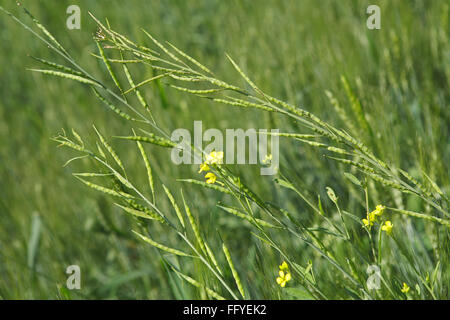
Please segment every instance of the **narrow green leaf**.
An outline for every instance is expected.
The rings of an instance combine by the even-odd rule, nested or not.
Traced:
[[[109,61],[106,56],[103,48],[99,42],[97,41],[96,43],[103,61],[113,81],[121,93],[123,93],[123,91],[118,79],[112,67],[111,66]]]
[[[450,223],[448,220],[440,218],[433,216],[427,215],[420,213],[415,212],[401,209],[393,208],[390,207],[386,209],[396,212],[410,216],[427,220],[436,222],[446,226],[446,227],[450,227]]]
[[[200,233],[199,228],[191,212],[189,207],[186,202],[184,198],[184,196],[182,193],[182,197],[184,205],[185,211],[195,236],[197,242],[203,252],[203,253],[207,255],[206,247],[204,242],[205,242]]]
[[[200,185],[200,186],[214,190],[224,193],[232,195],[232,192],[229,190],[225,188],[215,184],[209,184],[203,181],[196,180],[192,179],[177,179],[177,181]]]
[[[148,133],[149,137],[137,136],[115,136],[114,138],[130,140],[143,142],[152,144],[164,147],[168,147],[171,148],[176,146],[177,144],[169,140],[153,134],[152,133]]]
[[[94,81],[87,78],[69,73],[51,70],[41,69],[28,69],[28,70],[45,74],[50,75],[56,76],[76,81],[82,83],[100,87],[102,86],[98,83]]]
[[[83,73],[80,72],[73,69],[47,60],[32,56],[30,56],[31,58],[44,64],[51,67],[61,71],[65,73],[67,73],[82,77],[84,77]]]
[[[124,192],[119,192],[112,189],[101,186],[90,182],[76,176],[75,175],[76,178],[91,188],[106,194],[120,198],[135,198],[132,196]]]
[[[225,211],[234,215],[249,222],[253,224],[255,219],[257,224],[263,227],[274,228],[281,228],[272,224],[261,219],[255,218],[253,218],[246,214],[240,211],[235,208],[233,208],[221,205],[217,205],[217,206]]]
[[[361,187],[361,183],[353,174],[346,172],[344,172],[344,176],[350,181],[354,184]]]
[[[111,103],[104,97],[94,88],[93,89],[94,93],[95,93],[99,100],[100,100],[109,108],[121,117],[127,120],[135,121],[137,120],[133,118],[128,114],[117,107]]]
[[[156,199],[155,196],[154,180],[153,179],[152,169],[148,158],[142,145],[139,141],[136,141],[145,165],[150,188],[152,194],[153,202],[154,203]]]
[[[136,234],[138,236],[144,241],[159,249],[169,253],[174,254],[180,256],[192,256],[179,250],[165,246],[161,244],[156,242],[149,238],[133,230],[132,232]]]
[[[158,218],[154,215],[156,214],[151,215],[148,213],[138,210],[128,207],[126,207],[116,203],[115,205],[121,208],[128,213],[129,213],[135,216],[140,217],[145,219],[156,220],[160,221],[160,218]]]
[[[33,270],[35,269],[35,265],[36,259],[38,255],[39,244],[41,236],[42,223],[40,218],[38,214],[34,213],[32,218],[31,225],[31,229],[30,236],[28,241],[27,254],[28,267]]]
[[[180,209],[175,200],[172,194],[168,188],[163,184],[163,188],[173,207],[175,210],[177,216],[183,228],[184,230],[185,228],[185,224],[183,216]]]
[[[94,129],[99,137],[101,142],[103,145],[107,150],[115,161],[123,171],[124,173],[125,171],[125,169],[122,162],[115,151],[114,150],[108,143],[106,140],[100,133],[96,128],[94,125]]]
[[[241,280],[232,260],[229,250],[225,244],[226,243],[223,243],[222,248],[225,255],[227,261],[232,272],[233,277],[240,293],[244,299],[246,298],[245,295]]]
[[[173,270],[182,278],[189,283],[196,287],[205,289],[208,294],[214,298],[218,300],[225,300],[225,298],[221,296],[217,293],[211,289],[205,286],[199,282],[192,278],[184,274],[172,267]]]

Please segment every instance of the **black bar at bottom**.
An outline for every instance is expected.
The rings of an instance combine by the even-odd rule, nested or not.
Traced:
[[[404,318],[408,315],[431,308],[435,313],[439,307],[443,309],[449,306],[448,301],[319,301],[301,301],[291,300],[283,301],[275,300],[219,301],[187,300],[89,300],[55,301],[45,300],[37,301],[13,300],[5,301],[0,301],[0,311],[2,315],[9,310],[15,318],[23,312],[35,315],[41,314],[46,315],[56,314],[60,320],[66,317],[91,317],[96,316],[100,317],[111,316],[115,318],[122,315],[128,319],[255,319],[311,319],[325,315],[341,316],[347,318],[352,315],[363,317],[368,314],[388,314],[392,316],[397,314]]]

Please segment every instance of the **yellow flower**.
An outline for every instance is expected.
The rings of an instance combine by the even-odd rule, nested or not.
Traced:
[[[383,214],[385,207],[386,206],[381,205],[377,205],[374,211],[371,212],[376,216],[381,216]]]
[[[215,183],[217,178],[215,174],[211,172],[208,172],[205,176],[205,177],[207,180],[206,179],[206,183],[210,184],[214,184]]]
[[[208,171],[210,170],[209,166],[205,163],[204,163],[200,165],[200,170],[197,172],[200,173],[203,171]]]
[[[369,213],[366,219],[362,219],[362,220],[364,224],[364,226],[369,227],[369,229],[372,225],[373,227],[373,225],[376,220],[376,215],[373,212]]]
[[[392,231],[393,225],[391,222],[392,221],[386,221],[382,227],[380,228],[384,231],[389,235],[390,235]]]
[[[276,282],[282,287],[285,287],[286,283],[291,280],[291,273],[287,271],[287,272],[280,270],[279,273],[279,277],[276,278]]]
[[[217,151],[213,151],[208,155],[206,156],[206,160],[200,166],[200,170],[197,172],[200,173],[203,171],[209,171],[209,165],[212,164],[221,164],[223,159],[223,153],[222,151],[216,152]],[[213,183],[217,180],[214,178],[212,182],[210,182],[206,181],[209,183]]]
[[[285,287],[286,283],[291,280],[291,272],[290,274],[288,263],[287,265],[286,261],[282,261],[284,262],[280,265],[279,266],[279,277],[276,278],[276,282],[282,287]]]
[[[216,152],[217,151],[213,151],[208,155],[207,154],[206,158],[205,164],[221,164],[223,161],[223,155],[224,155],[222,151]]]
[[[405,294],[409,292],[410,288],[404,281],[403,286],[401,290],[401,292],[405,293]]]
[[[286,262],[287,261],[283,261],[283,262],[279,267],[280,270],[284,271],[289,270],[289,268]]]
[[[362,219],[364,226],[369,227],[369,228],[373,226],[374,223],[377,219],[377,217],[382,215],[385,208],[383,205],[377,205],[375,209],[373,211],[369,213],[365,219]]]

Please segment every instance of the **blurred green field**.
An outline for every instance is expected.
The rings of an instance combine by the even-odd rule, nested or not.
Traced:
[[[97,51],[93,36],[97,28],[88,11],[103,21],[107,17],[113,29],[144,45],[151,45],[141,28],[163,41],[169,41],[207,66],[226,81],[246,85],[226,58],[227,52],[263,91],[307,110],[338,127],[354,133],[381,159],[421,180],[423,171],[432,178],[446,195],[450,195],[450,89],[449,5],[447,1],[279,1],[269,0],[247,1],[76,1],[82,11],[81,30],[68,30],[66,8],[72,1],[40,1],[22,0],[22,4],[45,25],[85,69],[110,84],[105,67],[89,53]],[[167,271],[158,252],[130,233],[137,223],[122,213],[109,198],[86,187],[70,174],[88,169],[87,160],[62,167],[75,153],[58,147],[51,139],[63,129],[69,132],[73,128],[95,147],[93,124],[106,136],[130,135],[130,126],[105,108],[88,88],[76,83],[26,71],[38,65],[29,55],[62,62],[49,49],[6,15],[0,13],[0,94],[0,299],[190,299],[207,298],[204,291],[195,289]],[[179,200],[181,187],[214,252],[222,250],[217,233],[226,241],[249,295],[255,299],[289,298],[276,284],[275,279],[282,257],[249,232],[250,226],[217,208],[216,203],[230,201],[230,196],[177,182],[179,178],[202,179],[197,173],[198,166],[175,166],[170,160],[170,151],[151,146],[147,150],[155,172],[157,202],[161,209],[172,210],[160,183],[169,186]],[[210,101],[178,92],[161,81],[142,90],[159,124],[170,132],[177,128],[192,128],[194,120],[202,120],[206,128],[279,128],[283,132],[303,131],[299,124],[282,116],[214,104]],[[364,219],[364,196],[342,173],[349,172],[361,177],[355,170],[324,157],[322,150],[280,138],[280,169],[315,204],[319,194],[325,210],[338,217],[326,193],[326,186],[333,187],[342,209]],[[424,220],[394,214],[390,217],[397,229],[399,242],[408,246],[415,258],[413,265],[424,276],[439,268],[435,298],[448,299],[449,273],[448,269],[449,229]],[[261,177],[257,166],[234,166],[236,170],[263,199],[283,206],[306,225],[320,227],[320,222],[301,198],[274,183],[271,176]],[[322,291],[330,298],[354,298],[346,289],[345,278],[303,243],[283,233],[272,235],[303,266],[311,260]],[[402,194],[371,182],[370,207],[380,204],[430,214],[434,211],[416,196]],[[413,298],[430,298],[414,271],[400,263],[404,258],[385,242],[386,266],[395,284],[406,282],[413,288],[417,284]],[[131,174],[148,193],[141,156],[126,143],[112,141]],[[80,265],[82,277],[82,290],[65,291],[68,265]],[[346,78],[364,111],[365,127],[354,114],[341,77]],[[366,9],[371,3],[381,6],[381,30],[368,30]],[[155,224],[150,231],[159,241],[178,248],[183,245],[174,235]],[[182,262],[183,272],[208,283],[204,265]],[[325,94],[325,90],[331,91],[350,117],[347,123],[341,119]],[[0,4],[31,25],[31,21],[14,2]],[[139,80],[150,76],[149,70],[129,67]],[[345,247],[337,242],[335,255],[345,263]],[[330,244],[333,238],[323,238]]]

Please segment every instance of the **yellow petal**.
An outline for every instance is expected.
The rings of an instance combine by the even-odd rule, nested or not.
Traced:
[[[282,278],[278,277],[277,276],[276,281],[278,284],[282,284],[280,283],[284,280]]]
[[[404,293],[408,293],[410,289],[410,287],[405,283],[403,283],[403,288],[400,290]]]
[[[290,281],[291,279],[291,273],[287,273],[285,277],[286,282],[287,281]]]
[[[208,171],[210,169],[208,165],[205,163],[200,166],[200,170],[197,172],[200,173],[203,171]]]

